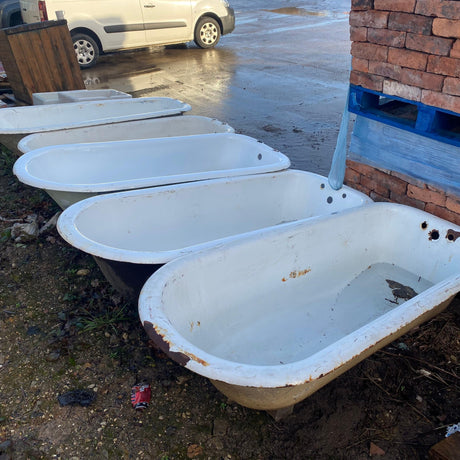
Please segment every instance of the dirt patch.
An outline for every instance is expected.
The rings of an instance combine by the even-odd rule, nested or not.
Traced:
[[[22,185],[11,174],[12,156],[3,150],[0,155],[0,372],[0,458],[5,459],[82,459],[105,458],[137,459],[239,459],[324,458],[365,459],[377,451],[383,459],[426,459],[429,448],[444,437],[447,426],[459,422],[460,404],[459,390],[460,320],[458,299],[443,313],[361,363],[295,407],[293,414],[276,423],[267,413],[247,409],[229,401],[205,379],[182,368],[153,347],[140,324],[135,307],[128,305],[107,283],[91,257],[67,245],[53,229],[28,242],[15,242],[10,235],[11,224],[35,213],[42,227],[59,209],[44,193]],[[97,393],[96,399],[89,407],[60,406],[57,396],[74,389],[91,389]],[[145,380],[152,385],[152,400],[149,408],[141,412],[134,411],[130,404],[131,385]]]

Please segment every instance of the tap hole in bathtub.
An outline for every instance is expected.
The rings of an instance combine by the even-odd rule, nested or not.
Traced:
[[[343,197],[345,199],[347,196],[346,192],[345,194],[344,192],[342,195],[342,199]]]
[[[428,226],[428,225],[426,221],[424,221],[423,223],[422,221],[421,227],[424,231]]]
[[[333,199],[330,195],[327,199],[327,203],[331,204],[333,201]]]
[[[325,188],[325,184],[323,182],[320,186],[321,189],[324,189]]]
[[[429,232],[429,240],[438,240],[440,235],[438,230],[433,229],[433,230]]]
[[[460,236],[460,232],[458,232],[452,229],[449,229],[446,234],[446,238],[450,241],[456,241]]]
[[[262,154],[259,153],[257,158],[259,159],[257,160],[261,160],[262,158]]]

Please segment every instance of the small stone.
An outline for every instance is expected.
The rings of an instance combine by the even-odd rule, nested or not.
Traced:
[[[27,223],[22,224],[18,223],[13,224],[11,231],[11,237],[15,242],[20,243],[31,241],[37,238],[39,231],[37,221],[33,222]]]
[[[46,360],[49,362],[53,362],[57,361],[60,357],[60,352],[58,351],[53,351],[55,352],[51,352],[46,356]]]
[[[381,456],[385,455],[385,451],[378,446],[372,442],[370,444],[369,455],[372,456]]]
[[[187,451],[187,457],[191,459],[197,457],[203,453],[203,451],[202,447],[196,444],[192,444],[188,446]]]
[[[90,271],[89,269],[79,269],[76,273],[77,276],[85,276],[89,275]]]

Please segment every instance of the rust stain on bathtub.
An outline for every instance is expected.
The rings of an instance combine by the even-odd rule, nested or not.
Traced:
[[[446,234],[446,238],[450,241],[456,241],[460,236],[460,232],[456,231],[452,229],[448,229]]]
[[[162,331],[161,328],[155,327],[152,323],[148,321],[144,321],[143,325],[146,331],[153,342],[157,346],[164,352],[173,359],[181,365],[184,366],[190,361],[190,357],[183,353],[170,351],[170,346],[169,342],[164,339],[165,331]]]
[[[153,342],[157,346],[165,353],[175,361],[181,365],[186,366],[191,359],[195,361],[204,366],[208,366],[210,364],[198,357],[193,354],[180,352],[170,351],[170,343],[164,339],[166,332],[157,326],[154,326],[150,321],[144,321],[143,325],[146,331]]]
[[[295,270],[291,272],[287,278],[285,277],[282,278],[282,282],[285,282],[289,280],[287,279],[294,279],[298,277],[303,276],[310,272],[311,270],[311,268],[306,268],[308,269],[300,270]]]

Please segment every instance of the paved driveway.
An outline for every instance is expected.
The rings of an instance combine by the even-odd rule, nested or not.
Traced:
[[[254,137],[287,154],[295,168],[309,170],[327,175],[345,102],[350,62],[349,52],[350,48],[348,22],[349,1],[340,0],[306,1],[295,2],[276,0],[236,0],[231,3],[236,12],[236,30],[222,38],[216,49],[200,50],[193,44],[171,48],[156,48],[112,54],[102,58],[97,66],[83,72],[88,89],[113,88],[131,93],[135,96],[162,96],[178,98],[191,104],[193,114],[215,117],[231,124],[237,131]]]

